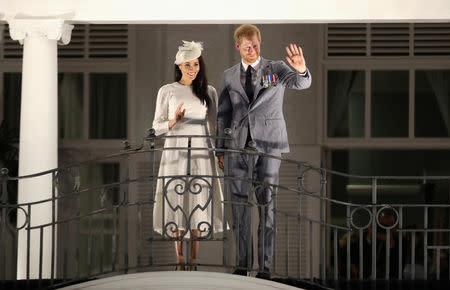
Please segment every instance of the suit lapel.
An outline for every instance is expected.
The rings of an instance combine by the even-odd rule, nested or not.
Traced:
[[[232,73],[232,77],[231,84],[232,82],[232,87],[237,90],[243,99],[248,103],[249,103],[249,100],[242,85],[240,80],[241,78],[241,63],[240,63],[236,65],[235,64],[234,70]]]

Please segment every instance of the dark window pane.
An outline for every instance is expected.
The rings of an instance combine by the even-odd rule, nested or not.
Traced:
[[[105,139],[112,138],[126,138],[127,102],[127,77],[126,73],[120,73],[100,74],[94,73],[96,74],[90,74],[90,117],[89,134],[90,138],[101,138]]]
[[[365,71],[328,71],[328,111],[327,115],[328,125],[328,137],[363,137],[364,133],[365,84]]]
[[[22,77],[21,73],[4,73],[4,103],[3,114],[5,123],[9,129],[13,130],[14,137],[18,138],[20,130],[20,117],[21,95],[21,81]]]
[[[409,103],[409,71],[373,71],[371,79],[371,133],[372,137],[408,137]]]
[[[59,138],[64,139],[78,139],[82,138],[83,132],[83,73],[60,73],[58,76],[58,101],[59,113],[58,111]]]
[[[114,209],[113,205],[117,205],[119,200],[119,187],[111,187],[100,189],[99,187],[106,184],[120,181],[120,167],[118,163],[103,163],[99,164],[90,164],[84,165],[80,168],[81,186],[81,190],[78,203],[81,215],[88,215],[80,220],[80,235],[73,238],[78,239],[78,243],[80,252],[80,260],[78,267],[80,274],[84,274],[88,273],[89,269],[93,272],[99,272],[102,264],[104,271],[112,270],[112,262],[114,261],[113,250],[114,229],[118,226],[117,220],[114,216]],[[89,251],[88,246],[91,238],[92,255],[89,263],[88,255]],[[88,188],[96,188],[91,190],[83,191]],[[98,213],[93,213],[101,209],[103,210]],[[104,256],[99,255],[102,251]]]
[[[415,137],[450,137],[450,71],[416,71],[415,76]]]

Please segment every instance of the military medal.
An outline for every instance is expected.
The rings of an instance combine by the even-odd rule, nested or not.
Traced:
[[[262,83],[263,87],[266,88],[274,86],[278,85],[277,84],[277,75],[275,74],[267,74],[263,76]]]

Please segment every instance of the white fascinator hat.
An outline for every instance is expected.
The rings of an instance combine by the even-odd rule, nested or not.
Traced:
[[[183,39],[183,46],[179,46],[178,51],[175,58],[175,64],[178,65],[184,62],[192,60],[197,58],[200,57],[203,47],[201,42],[190,41],[184,41]]]

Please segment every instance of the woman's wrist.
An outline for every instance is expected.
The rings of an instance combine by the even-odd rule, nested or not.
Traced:
[[[177,120],[173,119],[169,121],[169,130],[171,130],[176,123],[176,121]]]

